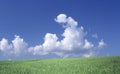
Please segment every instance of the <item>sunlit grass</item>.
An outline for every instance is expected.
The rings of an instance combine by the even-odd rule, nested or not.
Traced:
[[[92,58],[76,58],[56,59],[40,60],[32,60],[16,61],[0,61],[0,74],[120,74],[120,57],[96,57]]]

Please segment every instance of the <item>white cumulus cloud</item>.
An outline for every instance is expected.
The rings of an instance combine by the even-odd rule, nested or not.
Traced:
[[[94,46],[97,44],[92,44],[94,43],[90,41],[90,40],[86,38],[87,35],[85,31],[84,32],[84,27],[82,26],[79,27],[78,25],[79,25],[77,21],[76,21],[71,17],[69,17],[65,14],[60,14],[55,18],[55,22],[56,22],[61,25],[63,26],[64,32],[60,35],[64,38],[60,40],[57,36],[56,34],[48,33],[45,34],[44,38],[44,42],[41,44],[40,44],[33,46],[29,46],[28,48],[28,44],[24,41],[24,39],[17,35],[15,35],[14,39],[13,39],[10,44],[7,39],[3,38],[0,42],[0,52],[7,54],[18,55],[22,55],[23,53],[27,54],[40,55],[44,56],[45,55],[54,54],[54,55],[66,58],[67,57],[87,57],[94,56],[96,54],[97,48],[100,49],[98,48],[103,48],[106,44],[102,39],[99,43],[98,41],[98,46]],[[97,38],[99,36],[95,35],[93,37]]]
[[[67,17],[67,15],[65,14],[59,14],[55,19],[56,22],[63,26],[64,30],[64,32],[62,34],[63,39],[61,40],[57,40],[59,39],[56,34],[48,33],[47,32],[44,38],[44,43],[39,45],[37,45],[33,47],[28,48],[28,50],[29,52],[34,54],[35,55],[46,55],[50,53],[55,54],[62,57],[69,57],[74,56],[72,57],[76,56],[74,57],[78,56],[89,57],[87,56],[91,56],[95,55],[91,53],[94,52],[95,47],[93,43],[89,41],[87,41],[89,40],[85,38],[86,36],[86,32],[85,34],[84,29],[81,25],[81,27],[78,27],[78,22],[76,21],[71,17]]]
[[[13,53],[17,55],[19,55],[19,54],[24,52],[27,48],[27,43],[21,38],[19,37],[21,36],[16,35],[15,36],[14,40],[12,40],[12,45]]]
[[[67,16],[63,14],[61,14],[58,16],[57,17],[55,20],[56,22],[61,23],[66,23],[67,21]]]
[[[9,44],[7,39],[3,38],[0,42],[0,49],[1,51],[5,51],[11,49],[12,46],[10,45]]]
[[[21,54],[19,53],[24,53],[24,52],[27,48],[27,43],[21,38],[19,37],[21,36],[15,35],[15,37],[10,44],[9,44],[7,39],[3,38],[0,42],[0,48],[1,52],[2,52],[7,55],[9,55],[13,54],[18,56],[19,55]]]

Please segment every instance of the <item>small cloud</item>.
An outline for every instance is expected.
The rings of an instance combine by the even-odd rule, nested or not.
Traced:
[[[13,59],[8,59],[8,61],[11,61]]]
[[[85,44],[83,48],[88,49],[92,49],[90,48],[94,47],[94,45],[86,39],[85,40]]]
[[[93,56],[93,54],[91,53],[87,54],[85,54],[82,56],[87,58]]]
[[[55,20],[56,22],[61,23],[66,23],[67,21],[67,16],[64,14],[59,14]]]
[[[103,38],[98,44],[99,49],[100,48],[104,48],[102,47],[106,46],[106,44],[103,40]]]
[[[98,35],[97,34],[93,34],[92,36],[93,38],[98,39]]]

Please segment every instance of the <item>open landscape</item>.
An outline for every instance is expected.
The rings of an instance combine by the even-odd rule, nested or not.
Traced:
[[[61,59],[63,58],[59,59],[48,59],[32,60],[28,60],[6,61],[0,61],[0,74],[120,74],[120,57],[118,56],[114,57],[99,57],[83,58],[69,58]]]
[[[120,33],[119,35],[120,29],[120,0],[0,0],[0,74],[120,74]]]

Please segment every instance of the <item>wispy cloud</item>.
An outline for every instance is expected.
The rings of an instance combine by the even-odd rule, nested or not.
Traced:
[[[92,35],[93,38],[98,39],[98,37],[97,33],[96,33]]]

